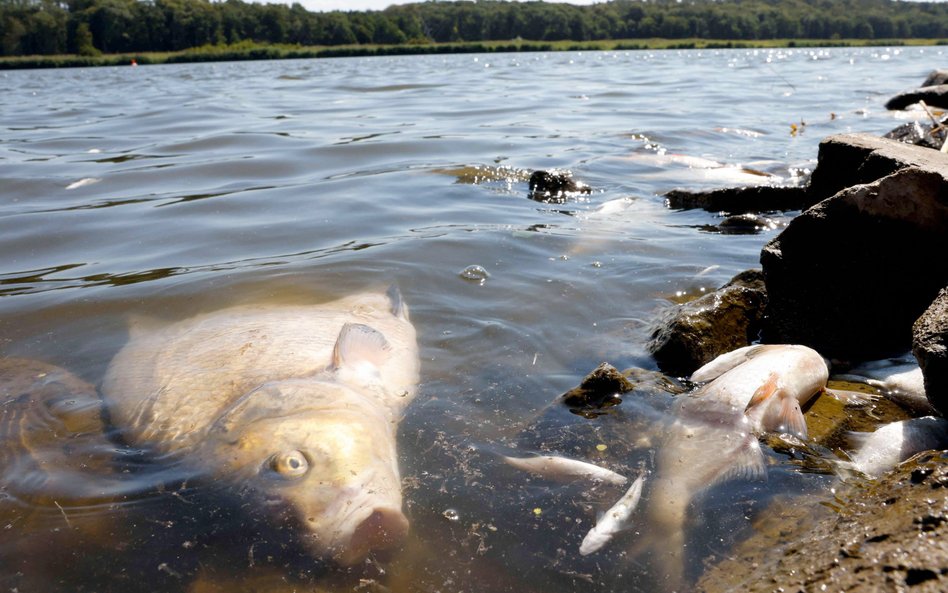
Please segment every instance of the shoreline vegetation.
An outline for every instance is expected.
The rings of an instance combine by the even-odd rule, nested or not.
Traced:
[[[689,50],[855,47],[939,46],[948,44],[948,39],[797,39],[729,40],[693,38],[687,39],[651,38],[589,41],[531,41],[523,40],[468,42],[393,44],[358,44],[334,46],[308,46],[246,42],[209,45],[168,52],[127,52],[93,55],[37,55],[0,57],[0,70],[143,65],[208,62],[318,58],[480,53],[587,51]]]
[[[0,0],[0,69],[29,68],[187,62],[423,54],[590,50],[634,50],[909,45],[948,45],[948,2],[885,0],[615,0],[580,6],[556,1],[463,0],[414,2],[390,6],[384,10],[311,12],[298,3],[290,5],[239,0]]]

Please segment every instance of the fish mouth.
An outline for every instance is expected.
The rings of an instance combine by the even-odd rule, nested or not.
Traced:
[[[309,533],[301,538],[311,550],[341,566],[352,566],[362,561],[372,553],[391,550],[403,542],[409,531],[409,521],[401,509],[401,497],[389,498],[362,493],[362,496],[349,497],[344,494],[338,497],[336,503],[323,511],[323,517],[335,517],[327,522],[320,521],[316,516],[305,517],[304,523],[309,527]]]
[[[409,521],[399,508],[381,506],[365,510],[358,519],[357,526],[346,544],[334,546],[333,561],[342,566],[351,566],[360,562],[373,552],[391,550],[404,541],[409,531]]]

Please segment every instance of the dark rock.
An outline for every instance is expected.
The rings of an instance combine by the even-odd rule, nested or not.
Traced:
[[[690,302],[670,308],[652,334],[648,347],[662,370],[670,374],[684,376],[723,353],[748,345],[756,340],[761,327],[767,296],[761,272],[757,270],[749,270],[739,274],[721,288]]]
[[[923,87],[942,85],[948,83],[948,70],[939,69],[932,71],[921,85]]]
[[[948,84],[937,84],[939,85],[927,86],[897,94],[886,103],[885,107],[890,110],[898,110],[902,109],[923,100],[929,107],[948,108]]]
[[[883,136],[883,138],[893,139],[903,143],[916,145],[937,150],[940,149],[945,140],[946,135],[944,129],[941,129],[933,132],[933,125],[919,122],[910,122],[895,128]],[[940,125],[944,125],[944,121]]]
[[[889,143],[884,149],[871,150],[858,135],[849,151],[839,148],[841,177],[871,175],[880,170],[903,168],[908,158],[922,153],[918,167],[905,169],[872,183],[848,188],[802,213],[762,250],[761,259],[769,302],[763,338],[766,343],[803,343],[832,358],[873,360],[904,352],[911,346],[911,326],[948,280],[948,172],[948,154],[875,138],[874,143]],[[821,167],[825,153],[821,146]],[[855,157],[864,154],[862,162]]]
[[[818,163],[810,179],[808,189],[815,203],[832,196],[841,190],[859,184],[869,183],[908,167],[917,167],[936,171],[948,167],[948,156],[925,148],[905,144],[869,134],[858,133],[829,136],[821,142],[818,155]]]
[[[751,186],[753,187],[726,188],[703,191],[673,190],[665,194],[666,204],[673,209],[702,209],[712,212],[725,212],[731,214],[758,213],[773,211],[802,210],[815,203],[808,195],[806,188],[793,186]]]
[[[824,500],[778,500],[758,516],[753,535],[728,554],[725,560],[709,569],[694,589],[705,593],[740,591],[751,593],[770,593],[776,591],[851,591],[868,592],[911,591],[920,593],[948,591],[948,453],[929,453],[907,462],[877,481],[843,484]]]
[[[913,352],[923,372],[926,394],[931,404],[942,414],[948,416],[948,287],[940,291],[936,299],[913,325]]]
[[[582,380],[579,386],[568,391],[559,397],[561,402],[572,408],[590,408],[595,409],[618,404],[622,401],[618,396],[634,389],[634,384],[619,371],[609,363],[603,362]]]
[[[757,234],[765,230],[775,230],[780,225],[777,221],[760,215],[748,213],[728,216],[717,225],[718,232],[725,234]]]
[[[571,194],[588,194],[592,190],[588,186],[573,179],[572,172],[552,170],[548,171],[538,170],[531,174],[529,181],[530,198],[539,202],[560,204],[565,202],[567,197]]]

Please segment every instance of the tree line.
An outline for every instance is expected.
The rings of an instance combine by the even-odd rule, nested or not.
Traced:
[[[211,2],[207,0],[0,0],[0,56],[178,51],[195,47],[246,42],[316,46],[379,44],[387,45],[522,40],[541,41],[665,38],[674,39],[695,38],[737,40],[790,39],[938,39],[948,37],[948,4],[881,0],[620,0],[584,6],[542,1],[514,2],[499,0],[430,1],[393,6],[381,11],[309,12],[299,4],[258,4],[234,0]]]

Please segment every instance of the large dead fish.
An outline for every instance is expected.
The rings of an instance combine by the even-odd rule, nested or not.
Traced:
[[[751,479],[763,477],[766,470],[757,435],[767,431],[791,432],[806,437],[806,427],[800,407],[825,387],[829,371],[824,359],[812,349],[795,345],[767,345],[746,347],[721,356],[696,371],[691,378],[695,382],[711,381],[688,394],[680,396],[672,411],[672,418],[656,456],[656,474],[652,482],[643,520],[651,533],[661,534],[657,544],[653,541],[647,542],[653,554],[653,568],[667,590],[679,590],[684,577],[685,524],[689,507],[698,494],[723,481],[739,477]]]
[[[269,305],[233,307],[158,327],[140,322],[132,325],[129,343],[112,360],[102,386],[114,421],[128,441],[160,455],[179,456],[199,465],[204,474],[257,490],[274,513],[293,513],[303,527],[302,539],[313,552],[347,566],[362,560],[371,550],[390,547],[407,533],[409,523],[403,513],[395,438],[399,417],[417,389],[419,362],[415,331],[399,294],[394,290],[359,294],[331,302],[309,306]]]

